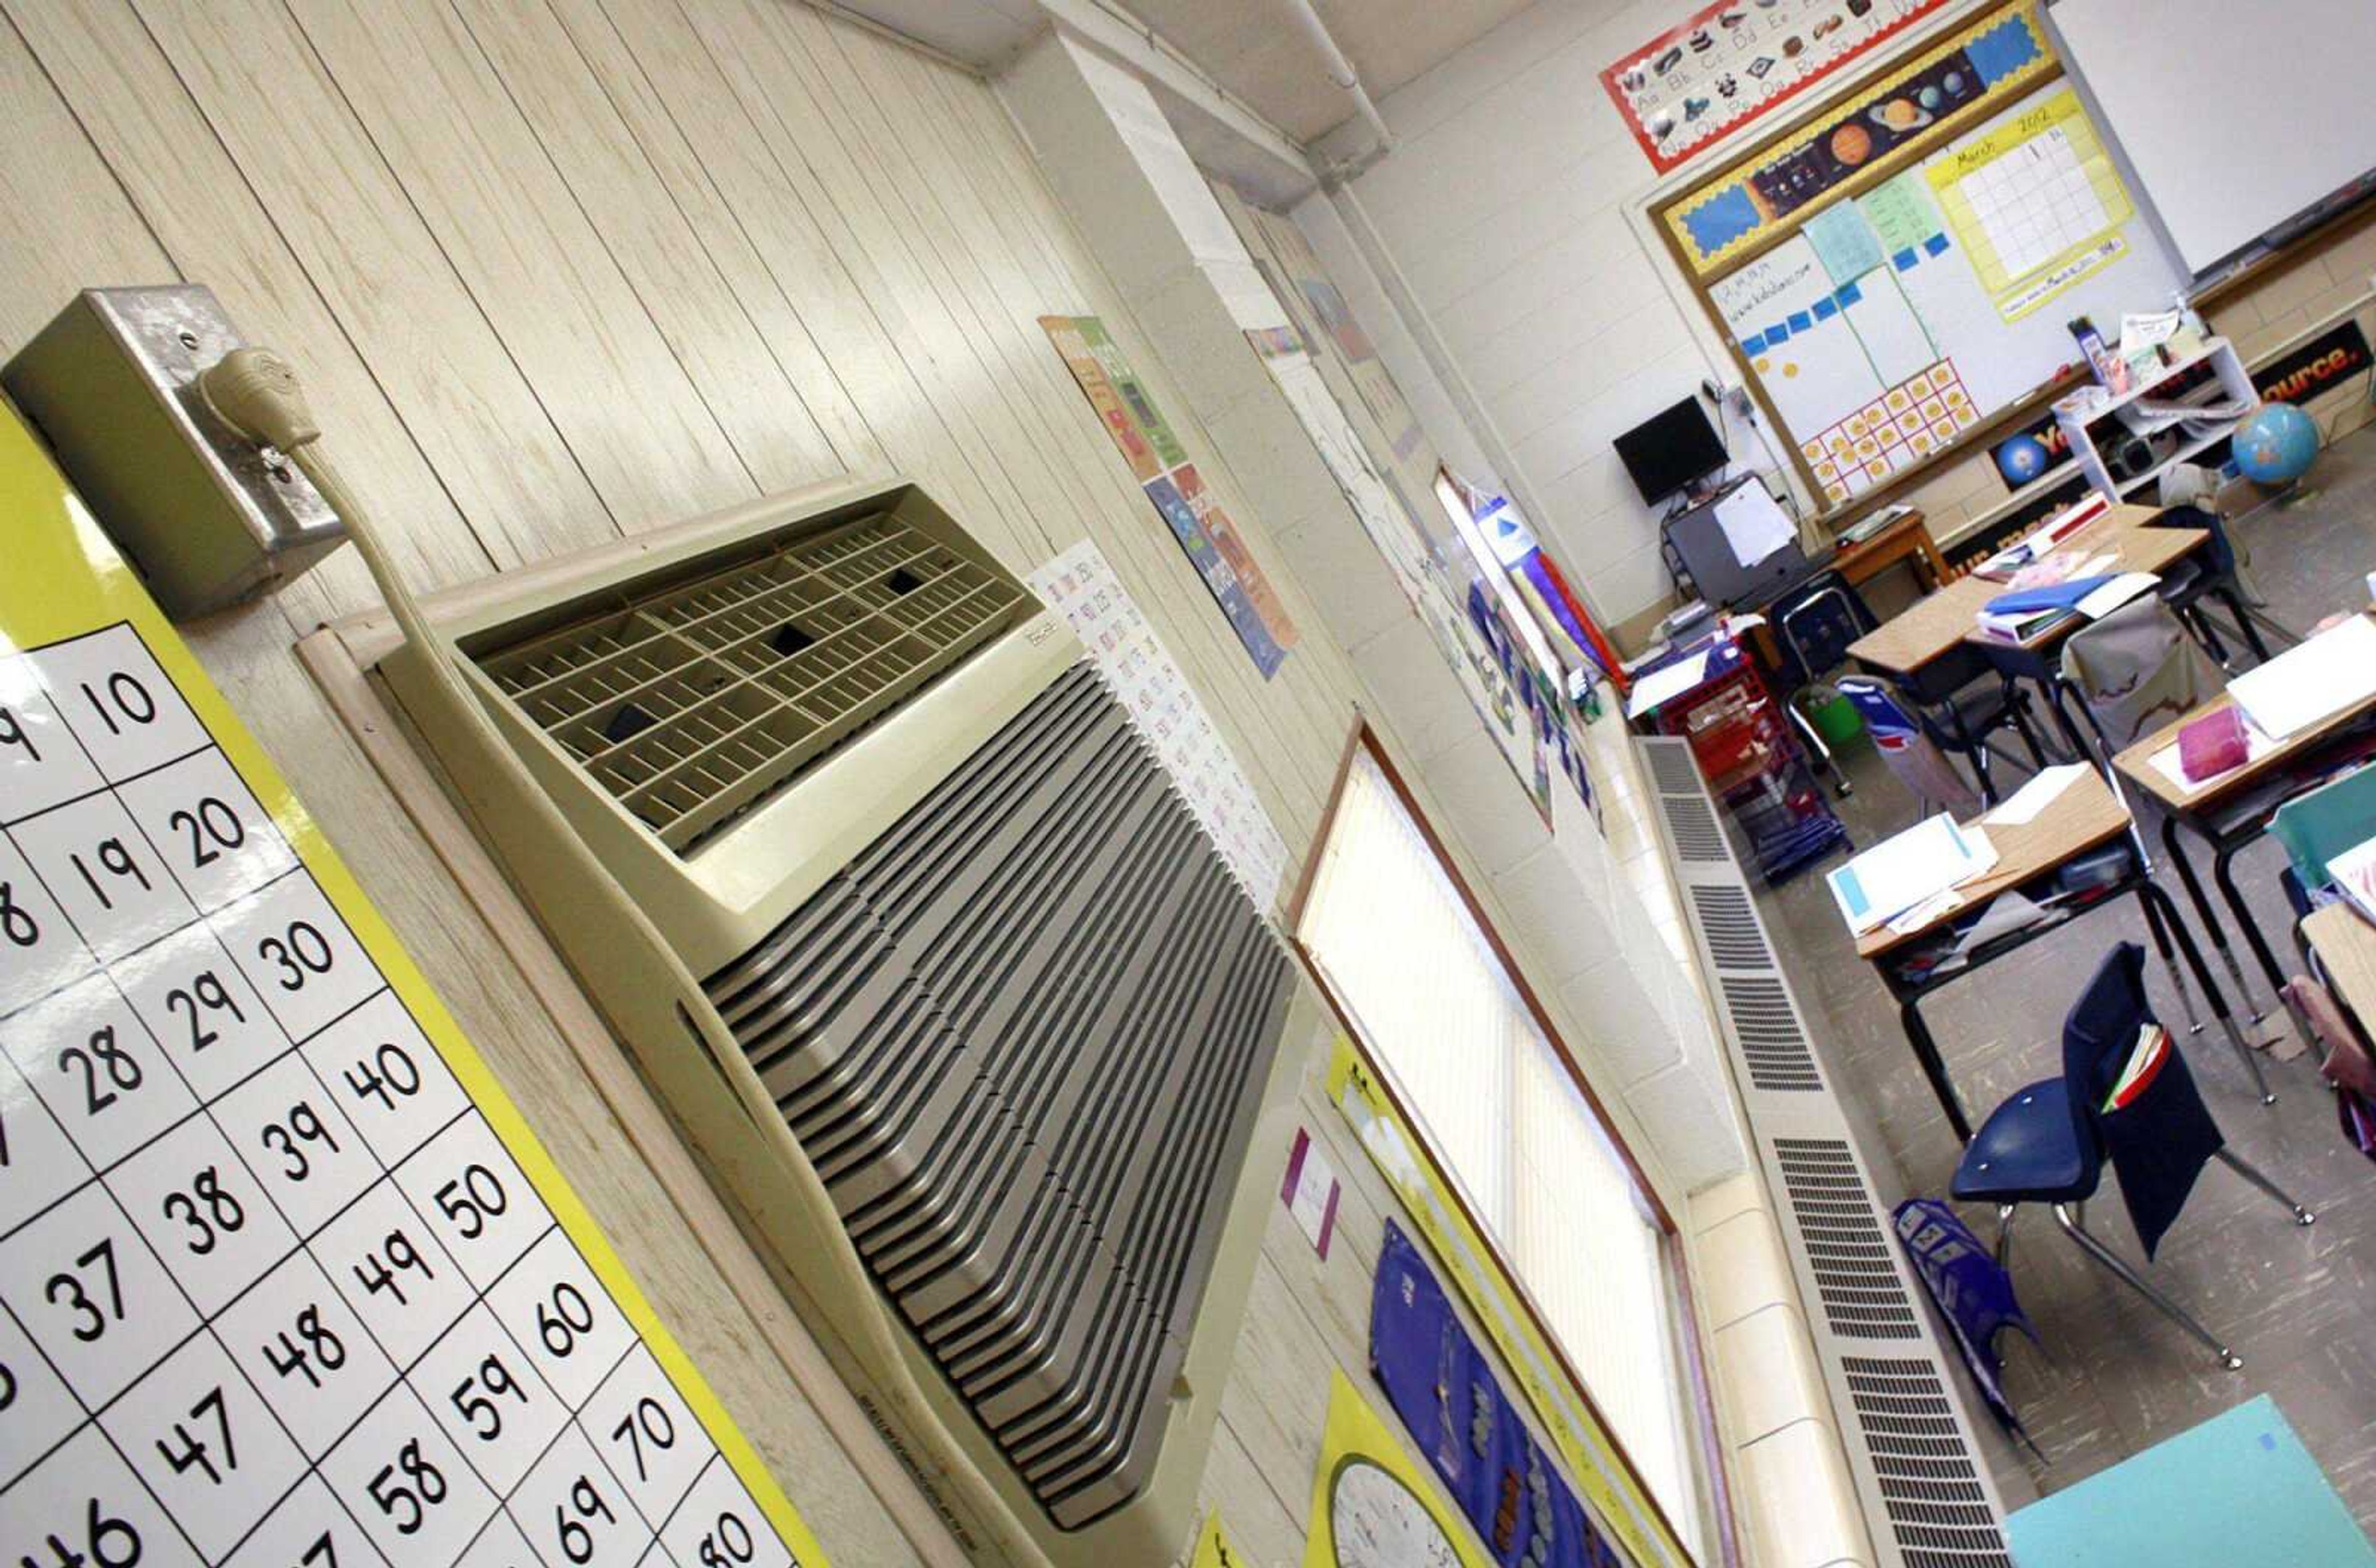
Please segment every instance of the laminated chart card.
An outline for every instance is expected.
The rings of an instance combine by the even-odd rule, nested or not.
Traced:
[[[280,778],[128,571],[13,421],[0,426],[0,1563],[44,1568],[815,1568],[823,1558],[802,1522],[643,1299],[484,1065]]]

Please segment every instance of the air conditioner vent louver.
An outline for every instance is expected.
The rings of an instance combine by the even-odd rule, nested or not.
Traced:
[[[1987,1494],[1965,1443],[1946,1389],[1928,1359],[1847,1357],[1842,1364],[1861,1437],[1880,1479],[1887,1513],[1912,1568],[2013,1568]]]
[[[1780,1139],[1776,1144],[1790,1210],[1813,1270],[1828,1324],[1835,1333],[1859,1338],[1913,1338],[1920,1336],[1919,1320],[1895,1270],[1895,1243],[1877,1221],[1873,1203],[1844,1141],[1825,1139]]]
[[[1717,982],[1753,1087],[1773,1092],[1821,1091],[1824,1084],[1788,996],[1778,978],[1719,974]]]
[[[1717,819],[1704,796],[1662,795],[1661,804],[1679,860],[1686,863],[1724,864],[1729,861],[1729,853]]]
[[[758,548],[751,556],[686,581],[636,588],[529,640],[471,650],[483,671],[599,785],[681,854],[793,778],[811,763],[947,671],[1033,608],[1021,585],[885,512]]]
[[[1103,685],[1086,665],[1059,679],[760,944],[704,984],[820,1174],[871,1273],[992,1437],[1060,1526],[1086,1523],[1134,1496],[1160,1431],[1225,1206],[1226,1176],[1241,1163],[1290,990],[1286,956]]]
[[[1776,966],[1745,888],[1717,885],[1694,885],[1689,889],[1711,957],[1718,968],[1772,970]]]
[[[1655,783],[1660,792],[1686,795],[1695,793],[1702,789],[1703,779],[1695,759],[1688,745],[1651,746],[1643,748]]]

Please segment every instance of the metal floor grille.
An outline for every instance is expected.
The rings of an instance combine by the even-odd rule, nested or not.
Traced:
[[[1973,1464],[1945,1388],[1929,1359],[1847,1357],[1843,1367],[1860,1435],[1882,1482],[1887,1515],[1910,1568],[2014,1568],[1989,1498]]]
[[[1917,1338],[1922,1332],[1914,1303],[1902,1285],[1895,1266],[1895,1241],[1878,1222],[1872,1200],[1844,1141],[1826,1139],[1776,1139],[1790,1213],[1814,1274],[1827,1324],[1836,1334],[1859,1338]]]
[[[694,580],[625,596],[601,611],[523,643],[474,655],[485,674],[614,798],[681,854],[1012,624],[1032,602],[1019,585],[885,513],[768,547],[764,553]]]
[[[1178,1372],[1290,994],[1287,957],[1095,672],[1084,664],[1060,679],[757,947],[704,983],[820,1174],[873,1277],[1058,1526],[1076,1528],[1135,1496],[1151,1467]]]

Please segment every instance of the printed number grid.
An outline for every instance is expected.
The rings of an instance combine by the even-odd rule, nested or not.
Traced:
[[[794,1560],[667,1375],[350,930],[133,629],[123,624],[0,659],[0,1568],[790,1568]]]

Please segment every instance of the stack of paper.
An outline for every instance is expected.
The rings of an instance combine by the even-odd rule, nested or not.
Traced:
[[[1990,826],[2023,826],[2034,820],[2042,811],[2089,771],[2086,764],[2073,763],[2047,768],[2026,782],[2016,792],[1998,804],[1984,819]]]
[[[2228,692],[2263,732],[2282,741],[2376,695],[2376,621],[2357,613],[2340,624],[2230,681]]]
[[[2100,1109],[2107,1114],[2124,1109],[2134,1103],[2152,1084],[2170,1053],[2170,1040],[2166,1029],[2149,1021],[2143,1024],[2129,1058]]]
[[[1826,881],[1851,932],[1860,936],[1947,894],[1991,869],[1999,857],[1984,834],[1959,826],[1951,816],[1942,813],[1853,858],[1847,864],[1830,873]]]
[[[2376,922],[2376,838],[2370,838],[2327,861],[2326,871],[2351,906],[2364,918]]]
[[[2098,493],[2091,494],[2019,541],[1989,559],[1977,570],[1979,576],[1994,578],[2009,577],[2020,569],[2053,551],[2060,542],[2109,512],[2110,503]]]

